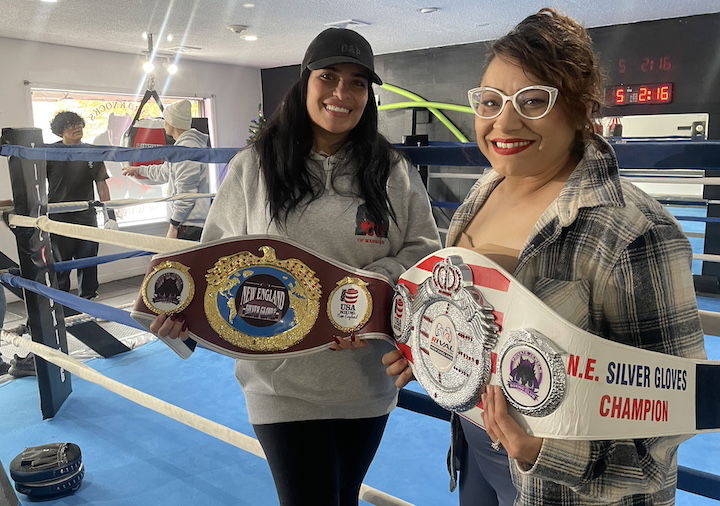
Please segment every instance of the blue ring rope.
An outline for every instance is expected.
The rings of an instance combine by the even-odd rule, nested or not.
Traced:
[[[0,149],[0,156],[13,156],[29,160],[85,161],[147,162],[157,160],[166,160],[170,162],[176,162],[188,160],[209,163],[227,163],[239,152],[241,148],[195,148],[179,146],[170,146],[143,148],[127,148],[107,146],[83,147],[72,148],[44,147],[31,148],[17,145],[2,145]]]
[[[210,163],[226,163],[243,148],[192,148],[180,146],[169,146],[145,148],[128,148],[108,146],[82,147],[69,148],[47,147],[32,148],[15,145],[1,145],[0,156],[15,156],[30,160],[146,162],[160,159],[174,162],[189,160]],[[720,141],[685,141],[677,140],[661,142],[646,140],[635,142],[615,142],[611,142],[621,168],[657,169],[686,168],[720,169]],[[488,167],[489,163],[480,152],[475,143],[433,142],[428,146],[422,147],[394,145],[411,159],[416,165]]]
[[[0,283],[5,285],[23,289],[40,294],[58,303],[94,317],[123,324],[130,327],[147,332],[147,329],[132,319],[129,312],[108,306],[97,302],[93,302],[69,293],[14,275],[7,273],[0,273]]]
[[[133,251],[101,256],[91,257],[65,261],[54,263],[54,272],[66,272],[75,269],[80,269],[124,259],[145,256],[154,254],[155,253],[138,250]]]

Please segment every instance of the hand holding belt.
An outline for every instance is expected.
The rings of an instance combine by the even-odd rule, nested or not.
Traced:
[[[191,337],[208,348],[232,357],[258,359],[304,354],[328,348],[333,342],[333,335],[352,334],[364,339],[382,338],[390,341],[389,316],[386,310],[392,300],[392,287],[385,276],[354,268],[326,258],[284,238],[265,236],[247,236],[243,238],[216,241],[180,251],[153,257],[131,316],[147,328],[158,314],[183,314]],[[185,359],[192,351],[180,339],[162,339]]]
[[[443,406],[482,426],[480,395],[487,383],[500,385],[519,423],[533,436],[575,439],[624,439],[720,431],[720,362],[684,358],[645,350],[604,339],[581,329],[564,320],[503,269],[484,256],[462,248],[453,247],[441,250],[425,258],[401,276],[391,310],[391,323],[397,346],[410,362],[415,376],[434,400]]]

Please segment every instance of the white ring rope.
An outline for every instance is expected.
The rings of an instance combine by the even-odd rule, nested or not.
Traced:
[[[699,310],[698,312],[700,317],[703,330],[705,335],[720,336],[720,313],[715,312],[711,311]]]
[[[102,202],[103,207],[117,208],[152,203],[167,202],[181,200],[193,200],[207,198],[215,198],[215,193],[182,193],[171,196],[154,198],[132,199],[123,199],[111,200]]]
[[[720,185],[720,177],[676,177],[659,175],[657,176],[643,176],[635,177],[621,176],[622,179],[635,183],[641,182],[646,183],[684,184],[693,184]],[[473,173],[451,172],[433,172],[427,176],[432,179],[466,179],[477,180],[484,174]]]
[[[119,199],[104,201],[77,201],[50,203],[47,206],[48,212],[52,214],[57,213],[74,212],[86,210],[92,207],[114,208],[119,208],[138,205],[185,200],[194,200],[206,198],[215,198],[215,193],[183,193],[172,196],[152,198],[134,199]],[[0,213],[11,213],[15,210],[13,206],[0,207]]]
[[[97,201],[77,201],[50,203],[47,206],[48,212],[53,213],[82,211],[92,207],[114,208],[119,208],[131,206],[174,201],[183,200],[194,200],[206,198],[215,198],[215,193],[184,193],[166,197],[135,199],[118,199],[105,201],[101,202]],[[11,213],[15,210],[12,206],[0,207],[0,212],[6,212]]]
[[[695,260],[699,260],[703,261],[710,262],[720,263],[720,255],[704,254],[693,254],[693,259]]]
[[[198,245],[195,241],[168,238],[122,231],[99,229],[95,227],[54,221],[45,216],[34,218],[20,215],[10,214],[8,219],[10,226],[29,227],[36,227],[47,232],[106,244],[110,244],[130,249],[135,249],[157,253],[167,253]]]
[[[655,177],[622,177],[622,179],[635,183],[647,183],[670,184],[693,184],[716,185],[720,185],[720,177],[669,177],[657,176]]]
[[[9,335],[13,345],[27,350],[87,381],[94,383],[142,406],[162,414],[166,416],[259,457],[265,458],[264,453],[258,441],[250,437],[167,402],[156,398],[105,376],[79,361],[57,350],[17,335]]]
[[[91,206],[89,201],[78,201],[76,202],[71,202],[49,203],[47,206],[48,213],[63,213],[76,212],[86,210],[90,208]]]
[[[258,440],[172,404],[157,398],[112,379],[96,371],[83,363],[57,350],[14,334],[2,331],[3,337],[14,346],[23,348],[67,371],[79,377],[102,387],[144,407],[154,411],[256,456],[266,459],[264,452]],[[411,504],[388,494],[363,484],[358,498],[378,506],[412,506]]]
[[[88,240],[96,242],[157,253],[167,253],[198,245],[197,242],[178,239],[172,239],[122,231],[99,229],[94,227],[67,223],[50,220],[46,215],[36,218],[10,214],[9,221],[10,226],[27,227],[36,227],[44,231],[60,235]],[[693,254],[693,259],[703,261],[720,263],[720,255],[702,254]]]

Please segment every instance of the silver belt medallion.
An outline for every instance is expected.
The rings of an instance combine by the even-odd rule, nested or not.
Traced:
[[[485,302],[479,290],[473,286],[472,272],[460,257],[452,256],[435,265],[431,276],[419,286],[414,300],[410,302],[408,294],[399,289],[393,305],[393,315],[396,315],[399,299],[402,309],[408,309],[408,303],[412,303],[410,329],[403,327],[403,322],[398,319],[399,338],[411,341],[414,374],[432,398],[439,404],[449,410],[464,411],[477,405],[483,388],[489,380],[491,373],[491,350],[496,345],[499,329],[492,312],[493,308]],[[393,319],[393,328],[397,327]]]

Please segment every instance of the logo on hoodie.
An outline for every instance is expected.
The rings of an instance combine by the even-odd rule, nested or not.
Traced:
[[[389,224],[389,220],[383,220],[383,222],[379,223],[374,222],[370,216],[366,204],[362,204],[357,208],[355,234],[360,242],[371,242],[380,244],[384,244],[388,234]],[[359,237],[362,237],[366,239],[360,239]]]

